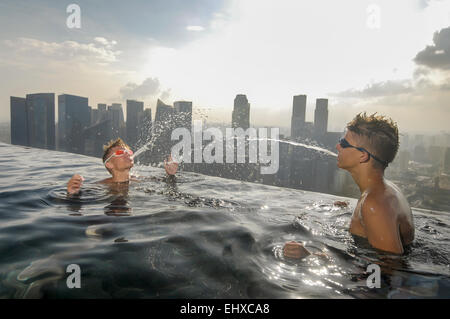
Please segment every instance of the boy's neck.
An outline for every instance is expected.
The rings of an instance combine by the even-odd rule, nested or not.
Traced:
[[[352,171],[350,172],[355,182],[358,186],[362,194],[367,190],[382,184],[384,183],[384,171],[379,170],[370,168],[363,169]]]
[[[123,171],[113,171],[113,175],[111,181],[114,182],[125,182],[130,180],[130,172],[129,170],[125,170]]]

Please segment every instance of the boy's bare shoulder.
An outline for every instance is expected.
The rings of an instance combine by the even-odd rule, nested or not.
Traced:
[[[376,217],[378,218],[383,217],[390,218],[399,216],[405,209],[405,214],[409,208],[409,206],[404,196],[398,188],[393,183],[389,183],[382,187],[373,190],[368,193],[363,205],[362,210],[363,215],[370,218],[370,216]]]
[[[390,218],[396,214],[395,207],[399,205],[397,205],[398,199],[391,192],[379,191],[372,191],[368,193],[361,208],[361,213],[365,220],[369,219],[370,220],[374,218],[378,219]]]

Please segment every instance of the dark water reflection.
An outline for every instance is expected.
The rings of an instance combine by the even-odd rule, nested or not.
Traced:
[[[42,151],[36,156],[36,150],[0,144],[0,151],[10,154],[10,161],[3,161],[0,180],[0,297],[7,298],[287,298],[450,298],[449,245],[449,216],[447,212],[437,212],[414,209],[416,239],[404,256],[394,256],[373,250],[365,241],[354,238],[347,232],[355,200],[328,195],[229,180],[181,172],[176,181],[164,179],[163,170],[149,167],[136,167],[134,172],[143,182],[111,188],[95,182],[108,176],[98,159],[65,153]],[[283,257],[282,246],[288,240],[302,241],[310,251],[320,253],[298,261]],[[73,173],[81,173],[86,179],[81,195],[66,196],[65,185]],[[81,289],[67,289],[66,266],[77,263],[81,269]],[[367,266],[373,263],[381,266],[381,289],[371,289],[366,286]],[[334,200],[349,200],[351,204],[347,209],[333,206]]]

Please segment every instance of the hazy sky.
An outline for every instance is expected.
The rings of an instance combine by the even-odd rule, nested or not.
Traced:
[[[312,121],[316,98],[329,98],[329,131],[340,131],[355,114],[362,111],[376,112],[390,116],[398,123],[401,131],[432,131],[449,130],[450,110],[450,0],[397,0],[393,1],[337,0],[220,0],[63,1],[37,0],[31,1],[1,0],[0,8],[0,121],[10,121],[9,97],[41,92],[67,93],[89,97],[90,106],[96,107],[97,103],[124,103],[128,97],[141,100],[155,112],[155,100],[161,97],[166,104],[179,100],[191,100],[194,106],[194,117],[207,116],[208,121],[230,122],[234,97],[238,94],[246,94],[251,105],[250,123],[258,125],[289,127],[293,95],[307,94],[307,121]],[[70,3],[77,3],[81,10],[81,28],[68,28],[66,21],[70,14],[65,11]]]

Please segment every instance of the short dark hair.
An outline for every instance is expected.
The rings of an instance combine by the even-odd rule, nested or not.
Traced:
[[[365,112],[357,114],[355,118],[347,124],[347,129],[362,138],[366,145],[362,146],[366,148],[377,157],[386,162],[386,166],[375,160],[372,161],[374,168],[385,169],[389,163],[393,161],[398,151],[399,145],[399,137],[397,124],[390,118],[375,113],[371,115],[367,115]]]

